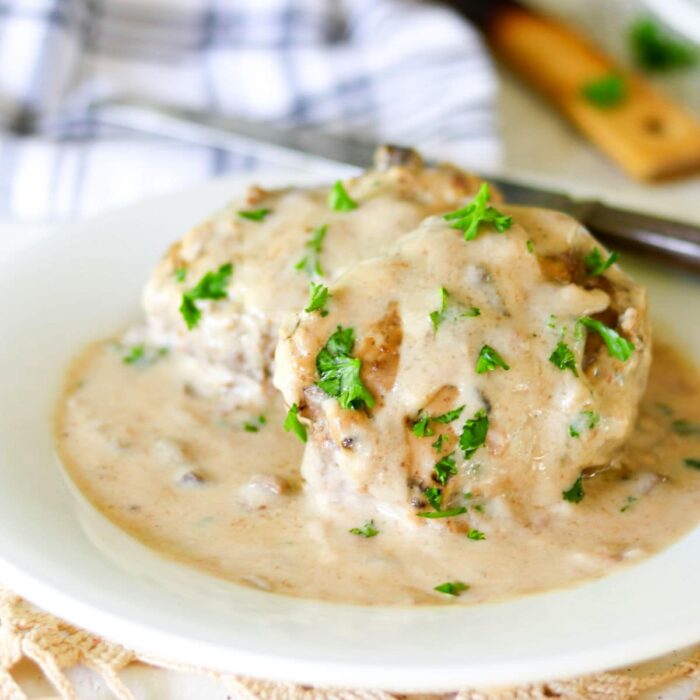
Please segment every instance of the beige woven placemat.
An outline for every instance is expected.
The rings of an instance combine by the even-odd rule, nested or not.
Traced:
[[[135,700],[134,695],[120,678],[120,672],[132,663],[141,662],[164,668],[198,673],[216,678],[235,700],[400,700],[406,700],[408,696],[379,691],[319,688],[269,682],[171,663],[136,653],[71,625],[38,609],[13,593],[0,588],[0,700],[27,700],[27,696],[13,677],[13,669],[21,660],[30,660],[38,666],[55,689],[55,699],[78,700],[78,696],[65,671],[78,665],[86,666],[99,674],[118,700]],[[647,673],[611,672],[581,678],[485,692],[467,689],[437,696],[426,696],[435,700],[541,700],[553,698],[568,700],[631,700],[641,693],[683,678],[691,678],[695,680],[692,698],[700,700],[700,650],[690,657],[661,672],[656,671]]]

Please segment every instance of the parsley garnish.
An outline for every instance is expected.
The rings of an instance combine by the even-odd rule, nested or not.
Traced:
[[[123,364],[134,364],[143,359],[145,354],[145,344],[139,344],[133,346],[126,355],[122,359]]]
[[[347,212],[356,209],[358,206],[357,202],[350,197],[345,188],[341,180],[336,181],[331,190],[328,197],[328,205],[331,210],[341,212]]]
[[[590,103],[597,107],[604,108],[609,108],[617,106],[625,99],[627,91],[625,83],[621,75],[611,74],[599,78],[583,85],[581,92],[582,96]]]
[[[676,434],[683,436],[687,436],[700,435],[700,424],[695,423],[682,419],[677,419],[672,422],[671,427]]]
[[[429,427],[430,422],[437,422],[443,424],[447,424],[459,418],[465,406],[461,406],[443,414],[433,417],[426,413],[421,414],[419,419],[413,423],[412,430],[413,434],[417,437],[430,437],[434,435],[433,429]]]
[[[660,402],[655,402],[655,406],[659,412],[666,416],[671,416],[674,412],[673,408],[667,404]]]
[[[568,345],[562,341],[560,341],[550,356],[549,361],[561,370],[563,371],[567,369],[571,370],[575,377],[579,375],[576,367],[576,359],[574,353]]]
[[[563,499],[571,503],[579,504],[585,496],[583,485],[583,477],[579,476],[574,483],[569,489],[562,492]]]
[[[447,214],[443,218],[451,223],[451,227],[463,231],[465,241],[473,240],[478,235],[480,224],[492,224],[500,234],[504,232],[512,226],[512,217],[504,215],[496,209],[488,204],[490,197],[490,191],[487,183],[483,183],[472,203],[463,208]]]
[[[619,259],[619,254],[613,251],[605,261],[600,251],[597,247],[592,249],[590,253],[585,258],[585,262],[587,273],[591,276],[600,276],[612,265]]]
[[[485,442],[489,426],[489,419],[483,409],[479,409],[473,418],[466,420],[459,439],[460,446],[464,453],[465,458],[470,458]]]
[[[434,466],[434,479],[444,486],[446,485],[450,477],[457,474],[457,468],[455,463],[454,452],[439,460]]]
[[[271,213],[271,210],[266,208],[261,208],[254,210],[243,210],[238,212],[239,217],[249,220],[257,222],[262,222],[267,215]]]
[[[437,332],[439,326],[448,316],[447,310],[449,293],[444,287],[439,288],[440,300],[440,308],[430,313],[429,317],[435,332]],[[466,310],[455,314],[457,318],[476,317],[480,315],[480,309],[473,306]]]
[[[595,427],[599,423],[600,419],[599,414],[593,411],[583,411],[569,427],[569,435],[575,438],[579,438],[582,430],[586,428],[591,429]]]
[[[440,434],[432,444],[431,446],[439,453],[441,450],[446,437],[444,434]]]
[[[587,316],[579,318],[577,323],[597,332],[603,340],[611,356],[622,361],[628,360],[635,348],[634,344],[625,338],[616,331],[598,320]]]
[[[630,30],[630,43],[637,65],[650,72],[662,72],[680,68],[690,67],[696,64],[698,60],[698,53],[696,48],[690,44],[676,39],[665,33],[657,23],[650,19],[644,18],[635,21]]]
[[[442,499],[442,490],[438,487],[429,487],[424,490],[424,494],[432,507],[437,511],[441,511]]]
[[[467,534],[468,539],[478,541],[487,539],[485,533],[476,529],[470,528]]]
[[[470,586],[460,581],[456,581],[452,582],[447,582],[439,585],[434,588],[434,590],[447,595],[454,596],[458,596],[462,592],[469,590]]]
[[[301,423],[298,417],[298,413],[299,409],[297,404],[295,402],[290,408],[284,422],[283,427],[286,432],[293,432],[298,437],[301,442],[306,443],[307,441],[307,430],[304,424]]]
[[[499,367],[505,370],[510,370],[509,366],[497,351],[489,345],[484,345],[480,350],[476,365],[476,371],[478,374],[482,374],[486,372],[493,371]]]
[[[233,271],[232,263],[226,263],[215,272],[207,272],[200,280],[195,287],[185,292],[179,309],[186,323],[188,329],[192,330],[198,323],[201,317],[201,313],[195,302],[203,299],[218,300],[226,298],[227,290]]]
[[[336,331],[329,338],[326,344],[318,354],[316,358],[316,365],[319,377],[317,385],[330,396],[336,398],[341,406],[346,409],[359,410],[363,408],[372,408],[375,404],[374,398],[363,382],[360,375],[361,367],[361,359],[350,356],[354,346],[354,329],[338,326]]]
[[[183,267],[175,269],[174,274],[175,279],[179,284],[185,281],[187,274],[187,269]]]
[[[267,419],[263,415],[259,415],[256,422],[250,421],[246,421],[243,425],[245,431],[255,433],[259,432],[261,426],[265,425],[267,423]]]
[[[625,512],[629,510],[634,503],[638,500],[636,497],[632,496],[628,496],[626,500],[624,505],[620,508],[620,512]]]
[[[437,519],[457,516],[467,512],[467,508],[463,507],[457,507],[446,510],[438,511],[428,511],[415,514],[419,517],[422,517],[430,519]]]
[[[320,263],[320,254],[322,251],[322,245],[328,229],[328,225],[324,224],[314,229],[309,240],[304,246],[310,251],[295,265],[295,269],[306,272],[310,276],[322,276],[324,273]]]
[[[349,533],[356,535],[362,536],[366,538],[371,538],[380,533],[376,528],[373,520],[367,521],[362,528],[356,527],[350,529]]]
[[[323,317],[327,316],[329,312],[325,307],[329,297],[329,291],[327,287],[322,284],[315,284],[314,282],[310,282],[310,300],[309,305],[303,310],[308,313],[318,310],[321,316]]]
[[[700,470],[700,459],[691,458],[688,458],[684,459],[684,464],[688,467],[693,469]]]
[[[529,253],[534,253],[535,247],[535,246],[534,242],[530,239],[529,238],[526,242],[526,246]]]

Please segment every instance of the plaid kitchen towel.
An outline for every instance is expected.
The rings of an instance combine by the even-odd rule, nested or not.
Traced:
[[[285,125],[298,125],[352,134],[367,140],[411,144],[434,156],[485,167],[496,164],[499,155],[494,118],[496,82],[487,54],[475,30],[448,8],[415,0],[0,0],[0,219],[52,220],[89,214],[151,194],[167,192],[216,174],[246,170],[260,164],[259,152],[200,145],[108,126],[101,100],[131,98]]]

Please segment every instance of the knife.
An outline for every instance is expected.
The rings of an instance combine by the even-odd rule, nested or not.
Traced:
[[[276,163],[292,162],[296,167],[313,156],[313,162],[327,166],[330,172],[352,174],[371,166],[376,144],[330,134],[311,129],[281,128],[236,118],[205,113],[172,106],[157,105],[139,101],[116,100],[94,103],[92,112],[101,123],[196,144],[246,152],[253,148],[255,153]],[[507,203],[543,207],[559,210],[576,218],[596,235],[619,246],[632,247],[659,255],[700,271],[700,226],[615,207],[593,199],[578,199],[561,192],[546,189],[498,176],[483,177],[499,187]]]

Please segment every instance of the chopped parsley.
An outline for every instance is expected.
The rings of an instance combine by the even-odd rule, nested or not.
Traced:
[[[442,501],[442,490],[438,487],[429,487],[424,490],[424,494],[426,498],[432,507],[437,511],[441,511]]]
[[[683,436],[689,436],[700,435],[700,424],[695,423],[682,419],[677,419],[672,422],[671,425],[672,430],[677,434]]]
[[[297,404],[295,402],[290,408],[285,419],[283,426],[286,432],[293,432],[298,437],[301,442],[306,443],[307,441],[307,430],[304,424],[303,425],[299,419],[298,414],[299,409]]]
[[[600,276],[612,265],[619,259],[619,255],[617,252],[613,252],[604,260],[600,250],[597,247],[592,249],[590,253],[585,258],[586,271],[591,276]]]
[[[179,309],[189,330],[193,329],[198,324],[201,317],[201,313],[195,302],[199,300],[218,300],[226,298],[227,290],[233,271],[232,263],[226,263],[215,272],[211,271],[207,272],[194,287],[183,294],[182,301]]]
[[[440,305],[439,309],[432,312],[428,315],[436,333],[440,324],[448,318],[448,303],[449,292],[443,287],[439,288],[440,300]],[[480,309],[473,306],[467,309],[459,305],[453,316],[457,318],[476,317],[480,315]]]
[[[615,107],[622,103],[626,97],[627,89],[625,82],[622,76],[615,74],[609,74],[596,79],[583,85],[581,89],[581,94],[590,104],[603,109]]]
[[[173,274],[174,274],[175,280],[179,283],[183,283],[186,279],[187,273],[187,269],[184,267],[180,267],[175,270]]]
[[[666,416],[671,416],[674,412],[673,408],[669,405],[661,402],[655,402],[655,406],[659,412]]]
[[[488,345],[484,345],[481,349],[476,364],[476,373],[481,374],[488,372],[493,371],[499,367],[505,370],[510,370],[509,366],[502,357],[495,349]]]
[[[328,205],[331,210],[339,212],[347,212],[356,209],[358,206],[357,202],[350,197],[345,188],[342,181],[338,180],[332,187],[328,197]]]
[[[569,435],[575,438],[579,438],[583,429],[592,429],[600,422],[600,417],[598,413],[593,411],[588,410],[580,413],[576,419],[569,427]]]
[[[578,324],[596,332],[601,336],[611,356],[622,361],[627,361],[630,357],[635,349],[634,344],[625,338],[616,331],[598,320],[587,316],[583,316],[578,320]]]
[[[371,538],[380,533],[375,527],[374,520],[370,520],[364,524],[362,528],[356,527],[350,529],[349,533],[367,538]]]
[[[535,247],[534,241],[532,239],[528,239],[526,242],[526,246],[529,253],[534,253]]]
[[[471,540],[478,541],[485,540],[487,536],[483,532],[477,529],[470,528],[467,533],[467,538]]]
[[[693,469],[700,470],[700,459],[692,458],[687,458],[683,460],[685,465],[686,466]]]
[[[563,499],[571,503],[577,504],[582,501],[585,495],[583,484],[583,477],[579,476],[574,483],[569,489],[562,492]]]
[[[311,277],[320,276],[324,274],[320,261],[320,255],[322,251],[322,246],[329,227],[325,224],[313,229],[309,240],[305,245],[309,252],[295,264],[295,270],[303,271]]]
[[[454,452],[445,456],[434,465],[434,479],[444,486],[446,485],[451,476],[455,476],[457,473],[457,468],[455,463]]]
[[[310,301],[308,306],[304,310],[305,312],[310,313],[314,311],[319,311],[320,315],[323,317],[327,316],[329,312],[325,307],[329,297],[329,291],[327,287],[322,284],[315,284],[314,282],[310,282]]]
[[[629,510],[632,506],[638,499],[636,497],[632,496],[628,496],[626,500],[624,505],[620,508],[620,512],[624,513],[625,512]]]
[[[636,63],[642,68],[649,72],[662,72],[694,66],[698,61],[698,50],[691,44],[677,39],[664,32],[656,22],[648,18],[641,18],[632,25],[629,36],[630,44]]]
[[[345,409],[360,410],[364,408],[372,408],[375,404],[374,398],[361,379],[361,360],[351,356],[355,341],[353,328],[343,328],[339,325],[316,357],[316,365],[319,377],[317,384],[325,393],[337,399],[340,405]]]
[[[512,227],[512,217],[504,215],[499,211],[488,204],[490,197],[490,191],[487,183],[482,183],[477,195],[469,205],[453,212],[446,214],[443,218],[451,223],[451,227],[463,231],[465,241],[473,240],[478,234],[481,224],[492,224],[500,234]]]
[[[484,410],[480,409],[474,416],[466,421],[463,427],[459,440],[460,446],[464,453],[465,458],[469,459],[485,442],[489,426],[489,419]]]
[[[259,208],[261,209],[249,210],[243,210],[238,212],[239,217],[252,221],[259,222],[263,222],[267,215],[271,213],[271,210],[266,208]]]
[[[561,370],[564,371],[568,369],[571,370],[574,376],[578,376],[578,373],[576,365],[576,358],[572,350],[567,344],[562,341],[560,341],[550,356],[549,361]]]
[[[432,444],[431,446],[439,453],[442,450],[443,444],[446,438],[445,434],[440,434]]]
[[[430,519],[437,519],[457,516],[463,514],[467,512],[467,508],[463,507],[457,507],[449,509],[438,511],[430,511],[418,513],[417,514],[418,517],[422,517]]]
[[[426,413],[420,414],[418,420],[413,423],[412,428],[413,434],[417,437],[433,437],[434,431],[430,426],[430,422],[437,422],[443,424],[447,424],[459,418],[464,409],[464,405],[443,414],[433,417]]]
[[[259,432],[261,426],[266,425],[267,421],[266,417],[262,415],[259,415],[256,421],[246,421],[243,425],[244,431],[255,433]]]
[[[443,414],[436,416],[432,420],[443,424],[447,424],[456,420],[460,417],[465,407],[464,405],[456,408]]]
[[[124,364],[134,364],[138,362],[144,358],[145,354],[145,344],[138,344],[133,346],[132,346],[128,353],[121,359]]]
[[[468,590],[469,590],[470,586],[460,581],[456,581],[452,582],[446,582],[435,587],[434,590],[441,593],[455,597]]]

